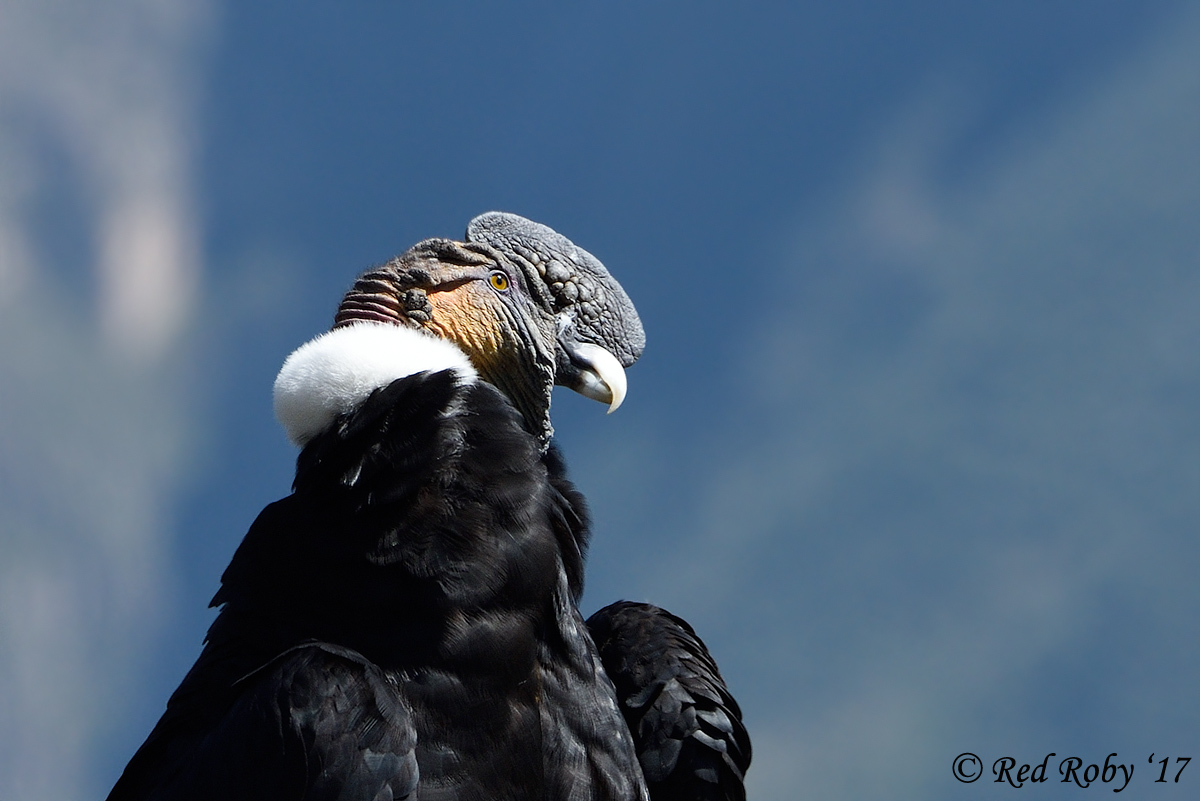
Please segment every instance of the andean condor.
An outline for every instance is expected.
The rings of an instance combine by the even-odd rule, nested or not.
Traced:
[[[617,407],[625,392],[624,370],[642,353],[642,326],[626,294],[598,260],[546,226],[494,211],[471,221],[464,242],[430,238],[358,279],[337,310],[333,329],[290,355],[275,384],[276,414],[300,449],[292,495],[265,507],[238,548],[212,604],[222,606],[198,658],[108,799],[396,799],[597,801],[740,799],[751,747],[738,710],[705,646],[685,622],[654,606],[621,602],[601,610],[585,623],[578,610],[589,527],[585,501],[567,479],[549,421],[550,393],[555,382]]]

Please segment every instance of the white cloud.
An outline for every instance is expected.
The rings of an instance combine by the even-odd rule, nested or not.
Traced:
[[[96,4],[55,0],[5,0],[0,29],[0,267],[0,519],[0,797],[10,800],[91,797],[87,764],[137,673],[143,641],[162,619],[166,543],[164,506],[183,463],[187,403],[171,359],[190,320],[199,268],[192,169],[197,60],[206,32],[207,0],[133,0]]]
[[[31,268],[30,242],[20,230],[29,223],[27,206],[41,186],[42,172],[65,168],[77,174],[77,185],[89,213],[95,241],[95,266],[100,280],[99,311],[102,328],[114,346],[137,358],[159,356],[187,321],[198,267],[196,223],[190,183],[197,76],[194,62],[205,37],[208,9],[205,0],[135,0],[99,5],[63,0],[52,2],[9,0],[4,4],[5,25],[0,30],[0,94],[5,100],[3,147],[7,162],[22,173],[1,199],[6,235],[0,280],[11,282]]]

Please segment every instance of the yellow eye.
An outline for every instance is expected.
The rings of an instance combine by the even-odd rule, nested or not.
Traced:
[[[498,272],[492,272],[489,280],[492,287],[499,291],[506,291],[509,287],[509,278],[502,272],[496,271]]]

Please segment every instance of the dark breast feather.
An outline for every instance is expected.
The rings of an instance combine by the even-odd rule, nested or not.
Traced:
[[[373,798],[453,799],[457,801],[548,798],[611,801],[646,798],[630,736],[575,603],[582,588],[582,560],[586,547],[586,511],[553,450],[545,457],[509,403],[487,383],[461,385],[451,372],[414,375],[376,391],[358,410],[309,443],[299,456],[293,494],[265,508],[236,552],[213,603],[222,606],[199,659],[168,703],[168,709],[113,790],[109,800],[198,797],[188,786],[222,788],[208,797]]]

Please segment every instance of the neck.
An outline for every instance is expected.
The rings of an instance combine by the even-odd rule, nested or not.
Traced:
[[[463,384],[474,382],[478,377],[467,356],[452,343],[418,329],[387,323],[360,322],[335,329],[319,336],[294,351],[284,363],[274,385],[274,406],[276,415],[293,443],[301,447],[328,428],[338,417],[353,412],[374,392],[398,379],[419,373],[453,370]]]

